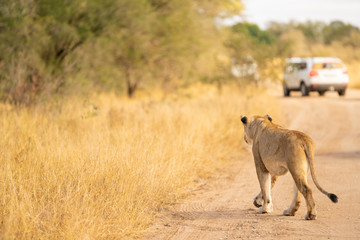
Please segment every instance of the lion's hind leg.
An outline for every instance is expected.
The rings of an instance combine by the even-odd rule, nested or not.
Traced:
[[[294,182],[293,192],[294,190],[294,197],[292,202],[288,209],[284,210],[283,215],[288,216],[294,216],[297,210],[299,209],[301,200],[300,196],[299,191],[297,188],[296,184]]]
[[[304,197],[306,201],[307,207],[307,214],[305,215],[305,219],[308,220],[315,220],[316,218],[316,214],[315,203],[312,195],[312,191],[308,185],[306,176],[305,174],[300,176],[295,176],[293,175],[296,185],[298,189]]]

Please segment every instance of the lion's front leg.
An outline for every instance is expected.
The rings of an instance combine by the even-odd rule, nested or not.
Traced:
[[[253,202],[254,206],[259,208],[260,207],[263,205],[263,200],[262,193],[260,190],[260,193],[255,197]],[[275,185],[276,181],[278,177],[279,176],[271,175],[271,191]]]
[[[258,208],[262,206],[263,204],[263,200],[262,195],[260,190],[260,193],[254,198],[253,205]]]
[[[256,170],[256,171],[260,185],[263,202],[262,206],[258,208],[258,213],[268,213],[273,211],[273,208],[271,196],[271,176],[269,172],[266,168],[263,162],[259,152],[259,147],[258,143],[254,142],[253,147],[253,154]]]
[[[261,188],[261,192],[263,199],[263,205],[258,209],[258,213],[269,213],[273,211],[273,206],[271,196],[271,188],[270,179],[271,177],[269,173],[267,172],[260,172],[258,175],[260,183]]]
[[[271,196],[271,177],[270,173],[266,170],[265,166],[258,166],[258,164],[256,164],[256,170],[258,178],[260,185],[262,198],[263,202],[262,206],[258,208],[258,213],[268,213],[273,211],[273,206]]]

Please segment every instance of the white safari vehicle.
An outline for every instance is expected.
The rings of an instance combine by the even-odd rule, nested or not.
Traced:
[[[347,88],[349,79],[347,70],[344,64],[339,58],[327,57],[315,57],[313,58],[290,58],[286,60],[286,65],[284,71],[284,81],[283,85],[284,91],[284,96],[289,96],[291,91],[301,91],[302,96],[308,96],[310,91],[317,91],[322,96],[327,91],[337,91],[340,96],[344,96]]]

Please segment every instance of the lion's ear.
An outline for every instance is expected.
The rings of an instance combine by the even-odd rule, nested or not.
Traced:
[[[266,116],[265,114],[265,118],[266,118],[271,122],[272,122],[272,118],[267,114]]]
[[[245,116],[241,116],[241,121],[244,125],[247,124],[247,117]]]

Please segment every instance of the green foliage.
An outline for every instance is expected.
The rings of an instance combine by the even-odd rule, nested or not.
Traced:
[[[358,59],[358,50],[360,46],[360,31],[357,27],[338,21],[327,24],[320,22],[291,23],[284,24],[272,22],[266,30],[260,29],[256,24],[246,23],[239,23],[231,27],[215,28],[214,18],[228,17],[234,14],[239,14],[243,9],[242,1],[238,0],[76,0],[69,1],[58,0],[2,0],[0,7],[0,99],[17,104],[32,104],[52,96],[98,90],[109,90],[125,93],[130,97],[140,88],[161,87],[167,92],[195,81],[215,82],[220,86],[227,79],[233,80],[231,72],[232,66],[257,66],[261,79],[277,77],[272,73],[274,59],[287,57],[295,55],[304,56],[315,52],[329,55],[334,52],[317,46],[332,46],[339,45],[351,48],[350,59]],[[257,73],[244,80],[253,81]]]
[[[231,28],[233,32],[238,34],[242,34],[251,39],[256,43],[254,44],[261,44],[270,45],[274,43],[275,41],[275,37],[271,35],[268,31],[264,31],[259,28],[256,24],[246,23],[238,23]]]
[[[66,78],[73,73],[76,69],[68,66],[74,63],[65,60],[92,35],[100,31],[98,17],[91,22],[90,19],[97,15],[92,8],[85,8],[80,5],[80,1],[57,1],[43,0],[39,1],[31,0],[16,0],[12,1],[5,1],[0,8],[0,22],[3,22],[0,33],[0,60],[2,68],[0,81],[1,97],[15,103],[24,104],[29,104],[35,101],[36,97],[41,93],[51,94],[62,91],[64,89]]]
[[[353,31],[354,32],[360,33],[360,29],[350,24],[346,24],[340,21],[333,21],[328,25],[323,28],[323,30],[324,40],[325,44],[329,44],[334,41],[340,41],[344,39],[345,37],[349,37]]]
[[[360,32],[359,28],[350,24],[347,24],[341,21],[332,21],[329,25],[323,22],[315,21],[317,22],[308,21],[304,23],[297,23],[293,22],[287,23],[283,23],[271,22],[267,30],[273,35],[280,38],[283,34],[292,30],[298,30],[302,32],[306,39],[307,43],[319,43],[328,45],[336,41],[341,42],[346,45],[348,43],[344,40],[352,37]]]
[[[326,24],[322,22],[316,22],[308,21],[304,23],[300,23],[296,26],[293,28],[300,30],[304,35],[309,42],[314,43],[319,43],[323,41],[323,29],[325,28]]]
[[[101,89],[115,89],[125,90],[130,97],[139,87],[149,85],[167,85],[176,81],[187,81],[192,78],[201,78],[202,73],[193,67],[200,62],[211,65],[217,53],[212,50],[213,57],[205,59],[211,49],[217,49],[222,39],[213,23],[213,16],[237,14],[242,10],[241,0],[196,0],[75,0],[71,1],[55,0],[3,0],[0,6],[0,98],[14,103],[31,104],[44,96],[69,92],[73,89],[77,92],[94,87]]]
[[[337,56],[348,62],[356,61],[360,59],[360,31],[358,27],[338,21],[334,21],[329,24],[318,22],[307,21],[303,23],[290,22],[285,24],[283,23],[271,22],[266,30],[261,30],[256,24],[246,23],[239,23],[231,27],[230,36],[225,43],[230,52],[230,56],[234,60],[235,64],[242,65],[247,65],[247,69],[253,61],[257,64],[260,77],[260,79],[281,79],[281,70],[277,69],[281,64],[281,59],[294,56],[300,57],[323,56]]]
[[[268,61],[276,56],[277,52],[277,41],[276,37],[265,30],[261,30],[256,24],[246,23],[238,23],[230,28],[231,33],[226,45],[230,50],[230,54],[233,61],[235,65],[242,66],[241,68],[246,72],[246,69],[242,68],[252,68],[256,63],[257,67],[257,70],[260,74],[260,79],[266,78],[264,70],[267,68]],[[257,81],[257,74],[249,74],[241,80],[252,81]]]

